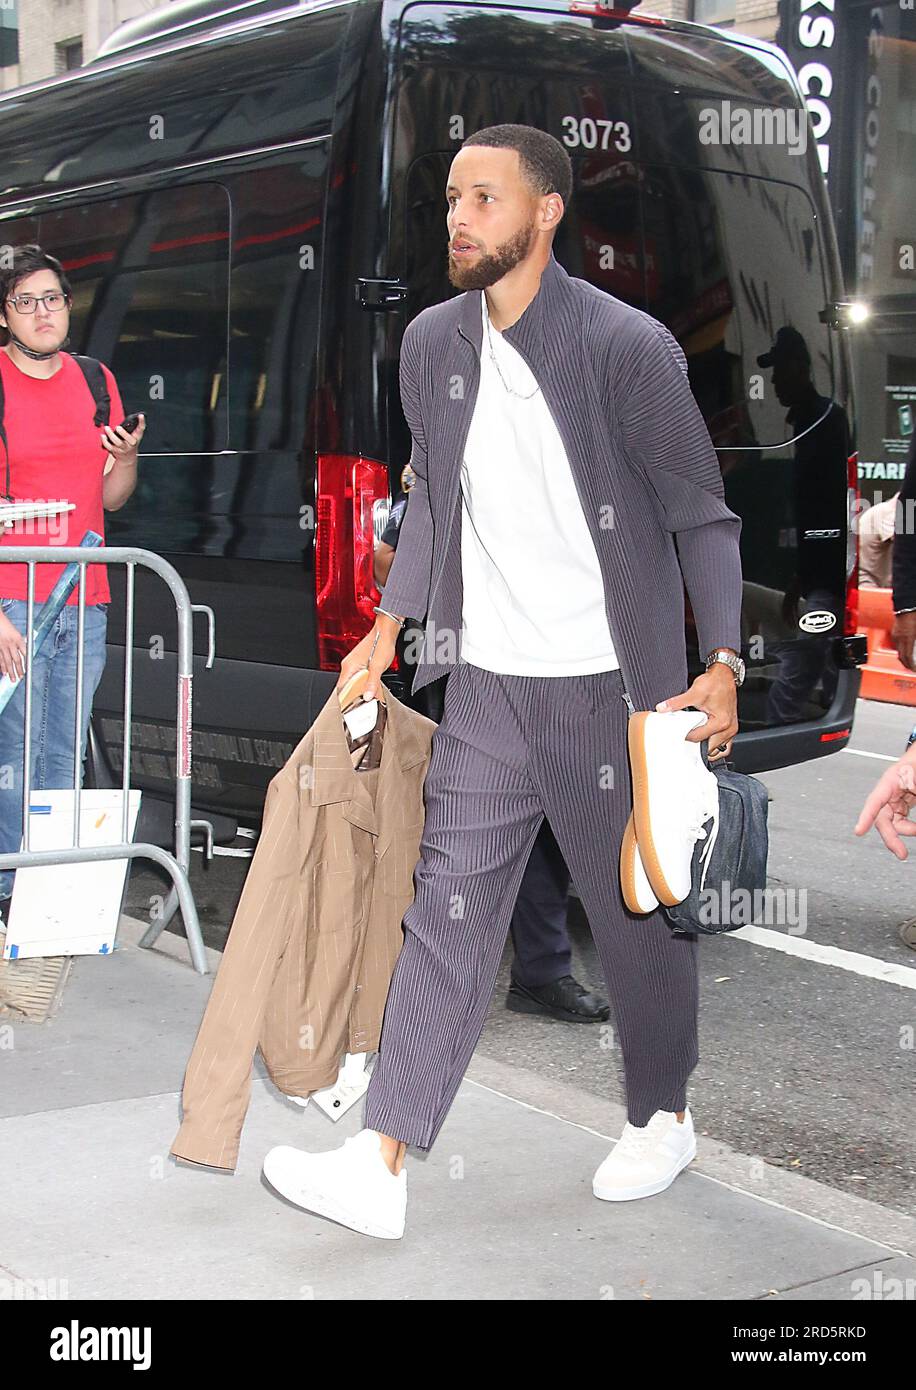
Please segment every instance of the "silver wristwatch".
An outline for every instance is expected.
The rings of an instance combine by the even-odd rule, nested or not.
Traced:
[[[724,663],[731,669],[734,676],[736,685],[740,686],[744,681],[746,668],[742,658],[725,649],[718,649],[709,653],[705,662],[707,672],[712,665],[718,662]]]

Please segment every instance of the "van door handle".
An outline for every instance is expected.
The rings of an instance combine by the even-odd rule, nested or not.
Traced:
[[[356,284],[356,298],[361,307],[370,310],[395,311],[402,306],[407,297],[408,287],[398,280],[358,277]]]

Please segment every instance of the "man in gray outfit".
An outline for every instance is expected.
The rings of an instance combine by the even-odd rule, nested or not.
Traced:
[[[407,616],[427,620],[413,690],[450,672],[424,787],[426,812],[413,901],[403,919],[405,938],[391,984],[361,1132],[323,1154],[276,1147],[265,1157],[264,1174],[291,1201],[366,1234],[397,1239],[406,1216],[405,1147],[432,1148],[482,1032],[523,871],[544,816],[548,817],[593,931],[624,1061],[628,1121],[623,1135],[595,1176],[595,1195],[621,1201],[665,1190],[696,1153],[685,1084],[698,1059],[696,935],[673,935],[661,907],[644,915],[629,912],[621,896],[617,858],[632,803],[626,720],[636,710],[701,709],[708,718],[686,737],[709,741],[710,759],[726,755],[738,727],[735,660],[740,648],[740,520],[726,505],[717,457],[687,380],[685,355],[661,323],[562,269],[551,248],[573,186],[570,158],[555,137],[528,126],[501,125],[470,135],[452,161],[446,191],[449,277],[461,294],[421,312],[406,328],[401,346],[400,394],[412,437],[412,487],[377,623],[341,664],[341,685],[358,669],[369,666],[368,699],[393,659],[397,635]],[[708,670],[687,686],[684,583]]]

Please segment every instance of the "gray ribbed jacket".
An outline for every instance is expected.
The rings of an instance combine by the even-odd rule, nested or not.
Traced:
[[[660,322],[566,272],[551,252],[534,299],[502,336],[523,356],[537,379],[561,436],[602,572],[609,626],[626,689],[636,709],[646,709],[687,687],[684,596],[685,582],[696,623],[701,656],[720,645],[739,650],[742,579],[739,547],[740,519],[727,507],[716,453],[688,382],[686,360],[676,340]],[[460,468],[478,390],[482,333],[480,291],[469,291],[422,311],[404,330],[400,362],[400,396],[412,437],[411,465],[416,478],[401,525],[395,556],[383,592],[382,607],[399,616],[427,620],[413,689],[418,690],[457,665],[462,615]]]

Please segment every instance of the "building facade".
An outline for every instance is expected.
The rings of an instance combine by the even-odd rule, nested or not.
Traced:
[[[647,0],[639,8],[641,12],[648,12],[664,17],[734,29],[739,32],[769,40],[775,39],[779,21],[777,0]]]
[[[123,21],[140,15],[160,6],[163,0],[0,0],[0,91],[40,80],[78,66],[92,58],[103,41]]]

